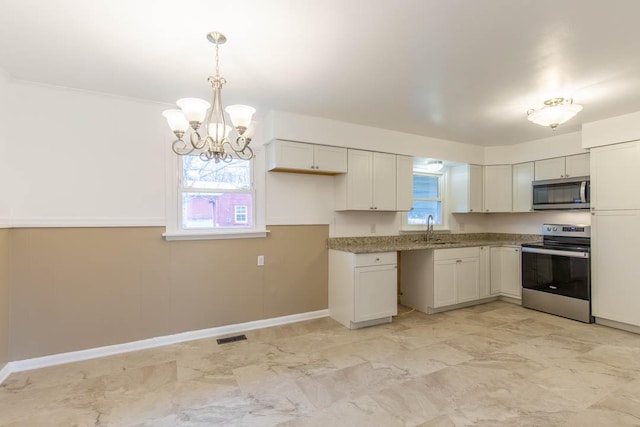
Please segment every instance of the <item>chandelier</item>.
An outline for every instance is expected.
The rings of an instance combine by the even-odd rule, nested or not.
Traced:
[[[188,155],[194,152],[199,153],[202,161],[231,162],[235,156],[240,159],[248,160],[254,157],[253,151],[249,145],[255,129],[255,124],[251,119],[256,110],[250,106],[240,105],[232,105],[223,110],[221,98],[221,90],[226,81],[219,73],[219,45],[226,43],[226,37],[218,32],[212,32],[207,35],[207,39],[215,45],[215,75],[208,78],[213,90],[211,103],[198,98],[180,98],[176,103],[180,109],[172,109],[163,111],[163,116],[167,119],[169,126],[177,138],[172,144],[172,150],[179,155]],[[234,139],[229,138],[231,127],[227,125],[223,111],[227,111],[237,135]],[[187,142],[182,138],[190,127],[191,131]]]
[[[532,122],[544,126],[548,126],[554,130],[561,124],[564,123],[572,118],[584,108],[581,105],[573,103],[573,99],[559,97],[546,100],[543,107],[537,110],[532,109],[527,112],[527,119]]]

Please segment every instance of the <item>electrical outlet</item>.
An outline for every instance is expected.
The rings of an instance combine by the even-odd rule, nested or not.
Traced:
[[[460,222],[459,225],[459,231],[464,231],[465,229],[465,224],[462,222]]]
[[[263,255],[259,255],[257,258],[257,265],[260,266],[264,266],[264,257]]]
[[[374,223],[370,225],[370,232],[371,234],[375,234],[376,232],[376,224]]]

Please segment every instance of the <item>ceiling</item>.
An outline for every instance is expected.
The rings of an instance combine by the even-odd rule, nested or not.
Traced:
[[[169,103],[186,96],[209,98],[210,91],[206,78],[214,72],[214,49],[204,36],[213,29],[224,33],[229,41],[220,48],[220,69],[228,82],[223,91],[223,102],[254,105],[262,115],[269,110],[280,110],[486,146],[511,144],[579,130],[582,123],[640,110],[640,0],[202,0],[0,0],[0,66],[14,78]],[[527,122],[526,110],[541,106],[545,99],[558,96],[571,97],[585,108],[578,116],[555,131]]]

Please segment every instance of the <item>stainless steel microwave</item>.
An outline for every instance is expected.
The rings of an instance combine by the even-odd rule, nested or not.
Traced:
[[[590,180],[589,176],[584,176],[580,177],[576,177],[546,180],[533,181],[533,199],[532,206],[533,210],[563,210],[586,209],[590,209]]]

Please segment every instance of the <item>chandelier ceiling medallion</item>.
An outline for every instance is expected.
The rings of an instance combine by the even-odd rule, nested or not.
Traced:
[[[177,138],[172,144],[173,151],[179,155],[188,155],[194,152],[199,153],[202,161],[231,162],[234,157],[246,160],[254,157],[253,151],[249,145],[255,129],[255,122],[251,122],[255,109],[249,106],[241,105],[232,105],[223,110],[221,98],[221,90],[226,81],[219,73],[219,45],[226,43],[226,37],[218,32],[212,32],[207,35],[207,39],[215,45],[215,75],[208,78],[213,90],[211,103],[198,98],[180,98],[176,103],[180,109],[165,110],[162,114],[166,118],[171,129]],[[227,112],[237,134],[236,138],[228,139],[231,128],[226,123],[224,111]],[[190,127],[191,131],[188,143],[182,138]]]
[[[583,109],[582,105],[573,103],[573,99],[559,97],[546,100],[543,107],[537,109],[530,109],[527,113],[527,119],[532,122],[542,126],[549,126],[553,131],[561,124],[571,119]]]

